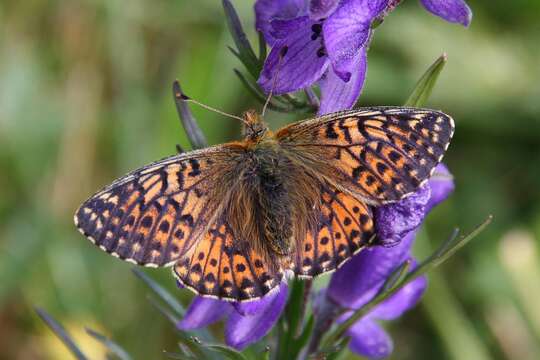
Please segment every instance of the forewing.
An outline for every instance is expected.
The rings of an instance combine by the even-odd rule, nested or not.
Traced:
[[[355,194],[372,204],[380,204],[399,200],[413,192],[430,177],[435,167],[441,160],[448,146],[454,131],[454,124],[452,118],[439,111],[423,109],[396,107],[386,108],[370,108],[341,112],[293,124],[280,130],[276,135],[283,147],[296,156],[303,164],[330,181]]]
[[[223,215],[213,225],[206,235],[191,252],[180,258],[174,267],[174,274],[181,283],[199,295],[235,301],[242,301],[260,298],[279,285],[283,275],[281,270],[273,260],[266,257],[252,247],[251,243],[235,236],[226,219]]]
[[[320,183],[321,204],[315,219],[317,223],[313,227],[297,245],[297,249],[293,263],[293,272],[302,277],[312,277],[336,269],[355,254],[370,244],[374,237],[374,227],[371,209],[363,202],[334,188],[330,185]]]
[[[220,205],[222,194],[215,186],[223,185],[224,174],[230,171],[235,155],[240,150],[232,145],[223,145],[166,158],[137,170],[121,178],[99,192],[82,204],[75,214],[75,222],[80,231],[104,251],[127,261],[146,266],[164,266],[169,265],[189,250],[206,231]]]

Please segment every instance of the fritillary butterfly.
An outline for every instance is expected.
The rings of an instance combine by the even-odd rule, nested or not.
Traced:
[[[169,157],[136,170],[117,180],[84,202],[75,214],[75,223],[82,233],[103,250],[123,260],[150,267],[173,266],[174,274],[180,282],[200,295],[235,301],[251,300],[263,296],[279,285],[286,271],[308,278],[336,269],[356,253],[375,243],[372,207],[397,201],[412,193],[428,180],[447,148],[454,130],[453,120],[446,114],[433,110],[399,107],[375,107],[339,112],[292,124],[273,133],[254,111],[246,112],[243,117],[247,124],[245,139]]]

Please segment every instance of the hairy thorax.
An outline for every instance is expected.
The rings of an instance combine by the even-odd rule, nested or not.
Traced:
[[[228,213],[232,228],[238,239],[242,239],[246,245],[260,251],[266,256],[287,258],[295,250],[296,240],[306,232],[306,226],[315,222],[310,220],[318,201],[311,176],[301,167],[294,163],[289,154],[269,137],[258,142],[237,159],[236,170],[232,173],[233,179],[224,180],[224,185],[230,192],[230,200],[226,209]]]

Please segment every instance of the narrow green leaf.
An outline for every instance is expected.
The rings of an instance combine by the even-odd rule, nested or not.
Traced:
[[[181,342],[179,342],[178,345],[181,352],[185,355],[191,357],[195,357],[195,356],[189,347],[185,344]]]
[[[206,341],[215,341],[215,339],[211,332],[205,328],[197,330],[193,330],[191,334],[177,329],[177,326],[181,319],[174,314],[170,310],[160,303],[155,299],[149,295],[148,299],[151,305],[155,307],[158,311],[160,313],[173,325],[175,329],[179,330],[179,334],[182,340],[186,341],[192,338],[192,334],[196,335]]]
[[[227,25],[232,36],[239,54],[239,58],[254,77],[257,78],[261,70],[261,66],[247,38],[235,9],[229,0],[223,0],[222,2],[226,20],[227,21]]]
[[[447,61],[447,56],[444,52],[428,69],[419,80],[411,94],[405,103],[405,106],[420,107],[424,106],[428,99],[431,94],[438,77]]]
[[[300,353],[305,346],[308,342],[313,331],[315,320],[314,316],[312,314],[308,319],[304,328],[302,332],[299,337],[294,340],[291,345],[290,350],[291,358],[297,358]]]
[[[212,343],[216,340],[210,335],[205,335],[206,329],[202,329],[199,331],[194,331],[198,336],[191,335],[186,332],[180,331],[181,336],[184,343],[184,347],[181,346],[182,354],[190,358],[211,360],[216,359],[222,359],[222,356],[218,355],[215,350],[208,347],[206,342],[202,342],[199,338],[199,336],[210,343]],[[190,350],[188,352],[186,348]]]
[[[38,315],[55,334],[64,344],[67,348],[74,356],[77,360],[87,360],[87,358],[79,348],[74,341],[61,324],[57,321],[43,309],[36,307],[35,306],[35,310]]]
[[[263,352],[262,351],[262,355],[261,353],[263,360],[270,360],[271,354],[270,348],[268,345]]]
[[[262,65],[266,59],[267,55],[267,47],[266,42],[264,38],[264,36],[262,32],[258,32],[259,50],[259,61]]]
[[[320,359],[322,358],[326,360],[335,359],[346,349],[350,340],[348,336],[341,339],[334,345],[324,347],[315,353],[310,355],[308,358],[311,359]]]
[[[247,358],[240,352],[230,347],[224,345],[218,344],[205,344],[202,346],[204,346],[217,352],[220,353],[225,356],[229,359],[234,360],[247,360]]]
[[[148,276],[142,271],[136,268],[133,269],[134,274],[140,279],[169,306],[173,310],[179,315],[182,316],[185,314],[185,310],[181,304],[177,301],[175,297],[159,284]]]
[[[183,93],[180,85],[177,79],[173,84],[173,94],[178,115],[180,119],[182,125],[191,144],[194,149],[199,149],[207,147],[207,141],[204,135],[185,100],[183,97]]]
[[[258,86],[250,81],[238,70],[234,68],[234,72],[249,93],[258,101],[263,105],[266,101],[266,96],[260,90]],[[281,96],[274,96],[268,104],[268,108],[271,110],[277,111],[285,113],[289,113],[295,109],[288,104],[290,103],[284,101]],[[274,103],[274,100],[282,102],[286,106],[281,106]]]
[[[171,359],[186,360],[197,360],[197,358],[195,357],[180,353],[175,353],[171,352],[163,351],[163,354],[167,357]]]
[[[178,317],[170,311],[170,309],[166,307],[159,302],[151,296],[148,296],[148,300],[152,306],[153,306],[170,322],[175,326],[177,325],[180,320],[180,318]]]
[[[459,228],[454,228],[453,232],[449,238],[441,245],[433,255],[433,256],[438,257],[442,256],[448,249],[452,247],[459,234]]]
[[[286,338],[287,336],[287,328],[286,321],[284,316],[281,316],[278,321],[277,325],[276,326],[276,330],[278,342],[276,351],[277,355],[276,357],[277,359],[281,359],[285,358],[286,355],[288,350],[286,346],[287,344]]]
[[[411,264],[411,260],[407,259],[399,266],[393,272],[386,280],[382,287],[381,292],[385,292],[390,290],[401,282],[407,274],[410,268]]]
[[[290,292],[285,310],[283,315],[280,319],[279,335],[278,340],[278,351],[277,358],[295,358],[300,351],[302,347],[298,348],[298,339],[296,339],[302,335],[302,324],[304,320],[304,316],[306,309],[306,303],[307,299],[306,294],[311,287],[311,282],[306,281],[295,278],[290,285]]]
[[[440,254],[432,263],[430,269],[438,266],[445,261],[461,248],[469,242],[481,232],[490,224],[493,219],[493,215],[489,215],[485,220],[469,233],[460,237],[460,238],[455,241]]]
[[[345,337],[340,341],[336,347],[338,349],[332,353],[328,354],[326,360],[336,360],[340,358],[345,352],[351,339],[350,337]]]
[[[305,309],[305,305],[304,290],[306,285],[306,281],[296,278],[292,282],[292,290],[289,297],[285,312],[286,319],[288,323],[288,332],[291,339],[295,337],[299,334],[299,330]]]
[[[116,355],[119,359],[124,360],[131,360],[131,356],[120,346],[107,337],[89,328],[85,328],[86,333],[104,345],[112,354]]]

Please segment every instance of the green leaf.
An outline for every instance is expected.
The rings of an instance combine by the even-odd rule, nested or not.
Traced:
[[[269,347],[267,347],[262,353],[261,355],[263,359],[264,360],[270,360],[271,352]]]
[[[478,225],[469,233],[458,238],[457,235],[457,230],[455,230],[447,242],[443,243],[435,253],[419,265],[415,270],[408,274],[404,281],[404,282],[409,281],[434,268],[441,264],[480,233],[490,224],[493,219],[493,215],[489,215],[483,222]]]
[[[340,358],[344,353],[347,348],[349,343],[351,339],[350,337],[345,337],[340,341],[336,347],[337,349],[326,357],[326,360],[336,360]]]
[[[224,345],[218,344],[204,344],[204,346],[215,351],[220,353],[225,356],[229,359],[234,360],[247,360],[247,358],[240,352],[230,347]]]
[[[158,311],[175,326],[177,325],[180,320],[180,318],[178,317],[170,311],[170,309],[164,306],[151,296],[148,296],[148,299],[151,305],[155,307]]]
[[[131,356],[120,346],[107,337],[89,328],[85,328],[86,333],[104,345],[112,354],[116,355],[119,359],[124,360],[131,360]]]
[[[299,329],[303,320],[303,317],[305,309],[305,301],[306,301],[304,292],[306,287],[306,281],[296,278],[292,282],[292,290],[285,310],[285,314],[288,324],[288,331],[291,338],[296,336],[300,333]]]
[[[262,32],[258,32],[259,50],[259,61],[262,65],[266,59],[267,55],[267,47],[266,42],[264,38],[264,36]]]
[[[411,264],[411,260],[407,259],[399,266],[390,275],[386,280],[382,287],[382,292],[388,291],[390,290],[401,282],[407,274],[410,268]]]
[[[235,9],[229,0],[223,0],[222,2],[228,27],[236,46],[237,50],[236,54],[241,61],[252,75],[257,78],[261,70],[262,66],[255,54],[247,38]]]
[[[322,358],[326,360],[334,360],[338,358],[347,347],[350,341],[350,337],[345,337],[341,339],[334,345],[324,347],[315,353],[310,355],[308,359],[320,359]]]
[[[194,359],[222,359],[222,356],[218,356],[215,350],[200,340],[198,336],[189,335],[188,333],[181,331],[182,340],[185,344],[179,343],[180,348],[182,352],[180,353],[175,353],[176,355],[180,355],[185,358]],[[213,339],[209,341],[213,341]]]
[[[178,345],[181,352],[183,354],[189,357],[196,358],[195,356],[189,347],[185,344],[181,342],[179,342]]]
[[[251,95],[263,105],[266,101],[266,97],[260,90],[258,86],[250,81],[245,77],[243,73],[236,69],[234,69],[235,74],[236,74],[242,83]],[[291,112],[293,109],[291,106],[287,105],[287,107],[279,106],[270,101],[267,107],[272,110],[287,113]],[[281,97],[273,97],[272,101],[273,100],[279,100]]]
[[[173,82],[173,94],[178,115],[180,119],[182,125],[191,144],[193,149],[199,149],[207,147],[207,141],[202,131],[199,126],[183,96],[184,95],[178,80]]]
[[[405,106],[419,107],[423,107],[431,94],[438,77],[447,61],[447,56],[444,52],[428,69],[421,78],[420,78],[411,94],[405,103]]]
[[[283,315],[280,320],[281,324],[279,335],[278,354],[277,358],[295,358],[301,349],[302,348],[297,348],[298,342],[297,338],[302,335],[301,333],[302,325],[306,308],[306,291],[309,291],[311,286],[311,282],[306,281],[296,278],[291,282],[290,289],[291,289],[286,307]]]
[[[186,355],[186,354],[163,351],[163,354],[167,357],[171,359],[186,360],[197,360],[197,358],[193,356]]]
[[[87,360],[87,358],[79,348],[74,341],[61,324],[57,321],[43,309],[36,307],[35,310],[38,315],[55,334],[62,341],[69,351],[73,354],[76,359],[81,360]]]
[[[309,340],[313,331],[315,320],[314,316],[312,314],[308,319],[304,328],[302,332],[299,337],[295,338],[291,345],[290,349],[290,353],[292,358],[297,358],[300,353]]]
[[[139,269],[133,268],[133,273],[147,285],[149,286],[151,290],[155,293],[172,309],[179,315],[182,316],[185,314],[185,310],[181,304],[177,301],[175,297],[159,284]]]

